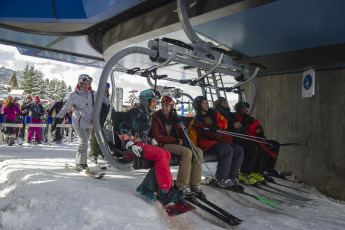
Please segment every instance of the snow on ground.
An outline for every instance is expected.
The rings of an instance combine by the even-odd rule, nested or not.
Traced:
[[[250,197],[228,191],[215,189],[210,187],[202,187],[208,198],[234,215],[245,221],[239,226],[230,226],[205,212],[199,209],[190,212],[176,217],[168,217],[161,206],[157,203],[150,203],[141,198],[135,191],[136,187],[142,182],[147,170],[124,172],[111,168],[105,171],[106,175],[101,181],[63,169],[66,162],[73,164],[78,143],[70,143],[70,144],[30,146],[0,146],[0,229],[6,230],[37,229],[132,229],[271,229],[321,229],[344,229],[345,223],[345,202],[335,201],[322,195],[312,187],[284,181],[278,181],[287,185],[301,188],[312,192],[312,194],[295,193],[312,199],[311,201],[303,202],[297,201],[260,191],[252,187],[246,187],[247,192],[273,199],[283,203],[279,205],[284,211],[278,211],[257,201]],[[172,167],[173,176],[176,177],[177,167]],[[208,164],[213,171],[216,167],[215,163]],[[89,168],[94,171],[99,170],[93,166]]]

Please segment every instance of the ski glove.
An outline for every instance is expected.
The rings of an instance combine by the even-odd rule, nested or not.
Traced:
[[[213,132],[217,132],[215,131],[220,130],[220,127],[218,125],[213,125],[209,127],[209,131]]]
[[[158,146],[158,143],[155,138],[152,138],[151,141],[151,145],[156,146]]]
[[[63,118],[61,118],[55,117],[55,119],[52,126],[52,130],[53,132],[56,128],[57,124],[61,124],[63,122]]]
[[[126,147],[127,150],[131,149],[134,154],[138,157],[141,157],[144,153],[143,149],[139,146],[135,145],[136,144],[132,141],[128,141],[130,142],[127,142]]]

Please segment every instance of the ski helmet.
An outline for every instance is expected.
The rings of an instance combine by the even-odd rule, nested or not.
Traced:
[[[147,106],[150,99],[155,98],[160,99],[160,94],[159,92],[152,89],[148,89],[143,91],[142,91],[139,96],[139,98],[140,104],[146,107]]]
[[[240,112],[241,109],[246,107],[249,108],[250,108],[250,107],[249,103],[245,102],[239,102],[235,104],[234,108],[236,112]]]
[[[193,107],[195,111],[201,111],[201,104],[203,100],[206,100],[207,101],[205,97],[203,96],[196,96],[198,97],[194,98],[192,105],[192,107]]]
[[[92,77],[88,76],[90,75],[85,74],[81,74],[78,78],[78,83],[80,87],[81,83],[87,83],[91,84],[93,80]]]
[[[172,107],[173,109],[175,105],[175,102],[173,98],[169,96],[163,96],[161,100],[161,103],[167,103],[171,105]]]
[[[106,83],[106,88],[110,88],[110,84],[108,83]]]
[[[30,94],[28,94],[26,98],[28,99],[32,99],[32,95]]]

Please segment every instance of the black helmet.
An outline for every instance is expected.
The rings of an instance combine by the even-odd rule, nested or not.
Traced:
[[[195,111],[201,111],[201,104],[203,100],[206,100],[207,101],[205,97],[203,96],[196,96],[198,97],[194,98],[192,105],[192,107],[193,107]]]
[[[250,108],[250,107],[249,103],[245,102],[239,102],[235,104],[234,108],[236,112],[240,112],[241,109],[245,107]]]

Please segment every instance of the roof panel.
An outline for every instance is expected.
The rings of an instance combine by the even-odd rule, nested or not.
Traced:
[[[342,25],[345,20],[345,15],[342,10],[345,9],[345,1],[311,0],[283,0],[255,8],[223,18],[193,27],[198,31],[207,35],[250,57],[286,52],[290,51],[344,43],[345,39],[345,32]]]

